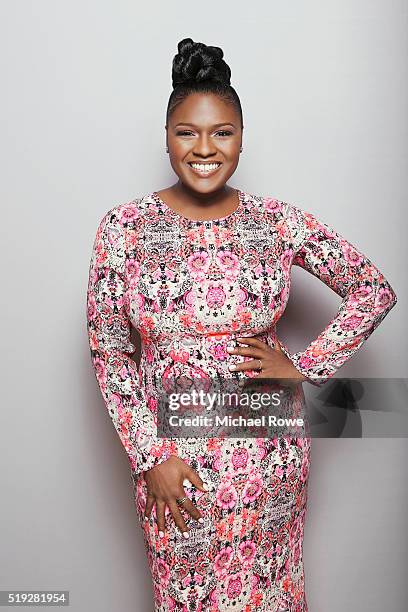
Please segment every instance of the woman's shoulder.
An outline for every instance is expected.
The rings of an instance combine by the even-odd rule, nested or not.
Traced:
[[[115,225],[119,228],[125,228],[132,226],[144,213],[147,210],[148,206],[147,196],[142,196],[138,197],[133,197],[132,199],[114,204],[102,214],[101,225],[106,224]]]
[[[283,239],[287,239],[295,244],[300,243],[304,240],[307,234],[310,214],[302,207],[275,194],[259,195],[246,193],[246,198],[249,202],[253,212],[252,216],[256,222],[266,223],[274,233],[277,232]]]
[[[266,215],[267,219],[271,219],[274,221],[288,219],[299,211],[301,213],[301,209],[293,204],[273,194],[262,195],[244,192],[246,200],[251,202],[251,206]]]
[[[258,206],[266,213],[267,217],[272,218],[274,221],[279,220],[284,221],[290,225],[298,225],[303,223],[314,216],[309,210],[298,204],[286,199],[283,199],[275,195],[268,194],[264,196],[252,195],[251,196],[255,202],[258,202]]]

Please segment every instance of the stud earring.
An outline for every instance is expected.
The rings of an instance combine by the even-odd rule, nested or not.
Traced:
[[[168,154],[169,150],[168,147],[166,147],[166,151]]]
[[[240,146],[240,152],[244,151],[243,150],[242,146],[241,148]]]

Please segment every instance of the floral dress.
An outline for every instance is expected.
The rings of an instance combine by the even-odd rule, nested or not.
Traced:
[[[143,534],[152,579],[156,612],[217,612],[222,611],[307,612],[302,551],[311,443],[309,436],[164,438],[158,435],[156,382],[174,377],[249,377],[252,371],[230,373],[228,365],[251,358],[228,354],[227,349],[237,337],[255,336],[272,347],[276,346],[276,325],[284,312],[289,297],[292,265],[298,265],[317,277],[343,299],[335,316],[306,349],[291,354],[281,341],[281,349],[312,385],[322,386],[360,348],[398,300],[395,293],[381,272],[367,257],[331,227],[295,205],[270,197],[262,197],[238,190],[239,205],[232,214],[210,221],[192,221],[168,207],[156,192],[113,207],[103,217],[98,227],[91,257],[87,295],[87,321],[92,362],[104,402],[129,459],[137,514]],[[184,514],[191,536],[185,540],[166,508],[166,537],[159,539],[154,507],[148,522],[143,520],[147,489],[142,473],[164,461],[175,454],[195,469],[210,489],[207,493],[199,491],[189,482],[184,480],[186,494],[201,512],[204,524]],[[139,367],[131,357],[136,349],[129,336],[133,325],[140,332],[142,347]],[[304,398],[302,384],[293,391],[293,403]]]

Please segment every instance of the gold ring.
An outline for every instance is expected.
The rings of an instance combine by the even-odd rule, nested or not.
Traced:
[[[178,506],[182,506],[184,502],[189,498],[185,497],[182,497],[184,498],[180,498],[176,499],[176,502]]]
[[[257,369],[260,371],[262,371],[263,367],[262,361],[263,360],[259,359],[258,360],[260,364],[259,368]]]

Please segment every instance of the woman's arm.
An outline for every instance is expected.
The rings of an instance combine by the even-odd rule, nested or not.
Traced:
[[[87,325],[91,357],[97,380],[110,416],[127,454],[131,466],[138,474],[161,463],[177,452],[174,446],[164,439],[157,438],[156,407],[153,402],[147,401],[136,364],[130,357],[135,351],[135,347],[130,340],[131,327],[128,315],[126,271],[126,250],[124,226],[125,218],[121,216],[121,206],[117,206],[106,213],[98,226],[90,263],[87,296]]]
[[[294,255],[293,264],[301,267],[320,279],[343,299],[337,313],[318,336],[302,351],[290,354],[285,345],[281,345],[284,352],[298,370],[314,385],[321,386],[360,348],[397,302],[396,294],[382,273],[366,256],[331,227],[317,219],[313,214],[304,211],[292,204],[287,204],[287,217],[292,237]]]

